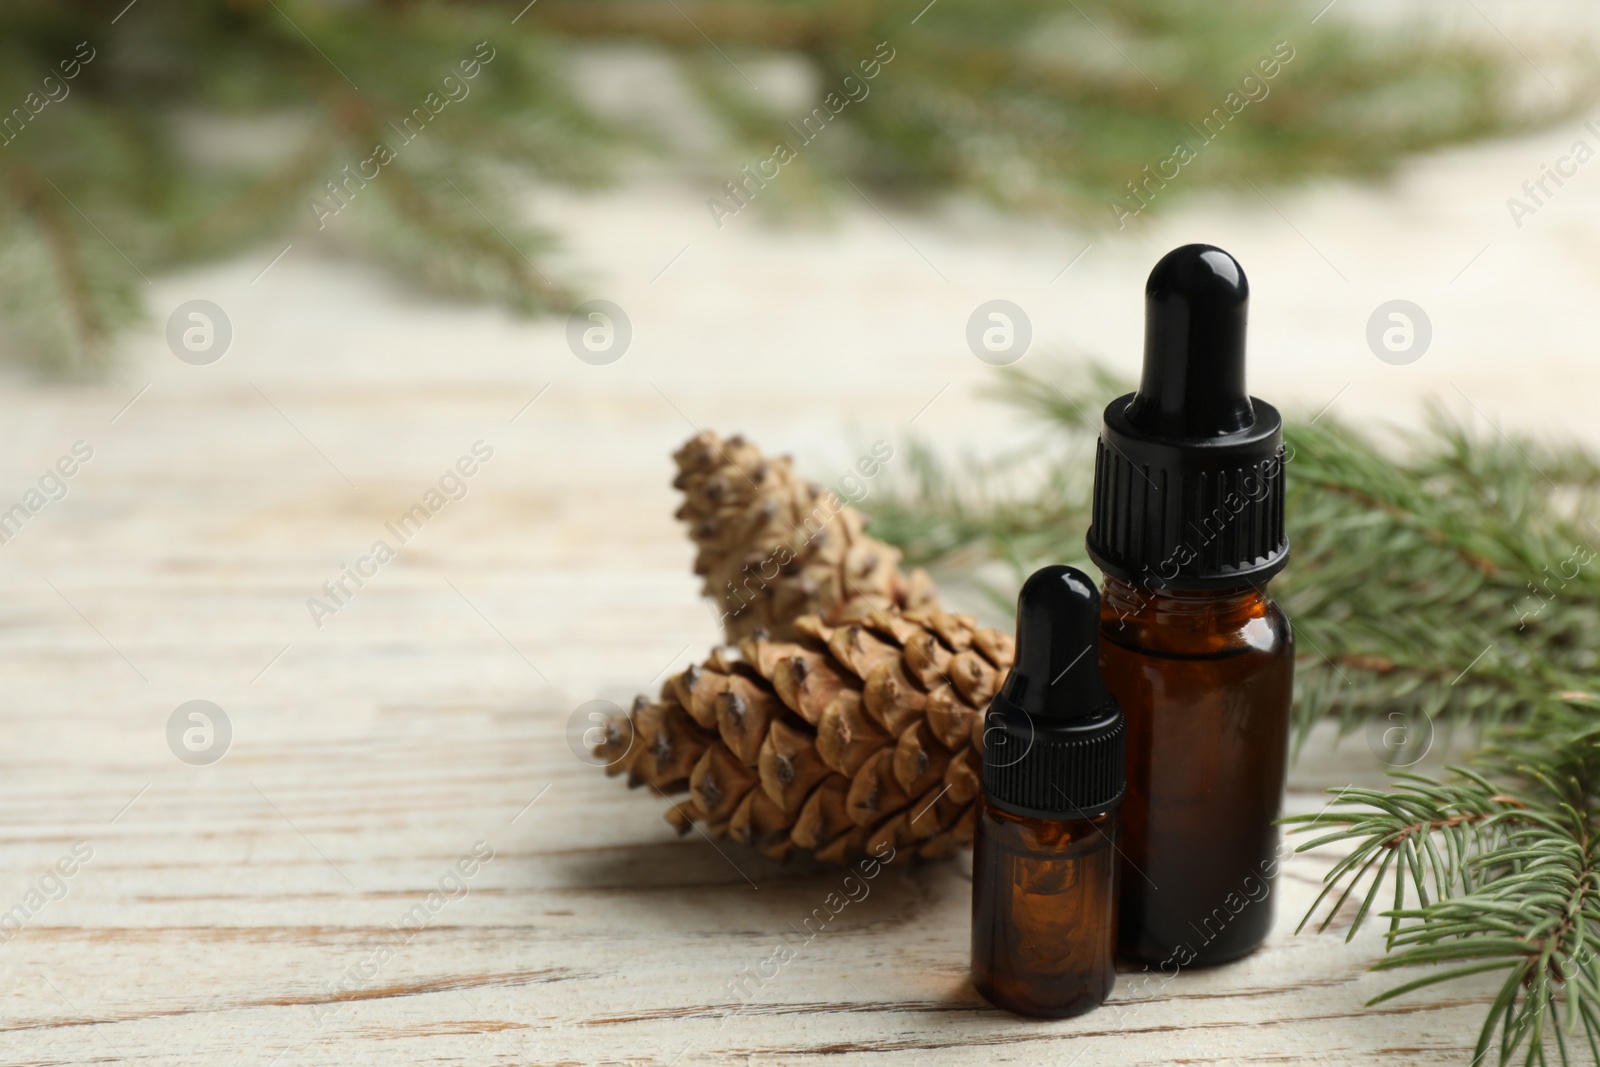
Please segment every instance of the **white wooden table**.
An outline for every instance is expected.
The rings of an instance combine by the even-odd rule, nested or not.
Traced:
[[[967,984],[969,868],[965,861],[889,870],[745,1004],[728,990],[840,883],[838,869],[775,865],[733,846],[674,836],[654,799],[604,777],[568,750],[567,717],[587,699],[627,700],[705,652],[716,637],[674,520],[668,454],[698,424],[743,431],[825,480],[868,442],[919,430],[951,446],[1015,440],[1011,415],[972,397],[990,371],[961,347],[966,311],[998,293],[1036,301],[1041,350],[1068,348],[1079,321],[1118,335],[1102,349],[1132,368],[1143,266],[1179,235],[1156,230],[1049,289],[1046,282],[1080,247],[1017,229],[975,238],[900,220],[906,236],[954,275],[948,289],[881,222],[863,211],[833,240],[758,230],[706,235],[696,199],[681,189],[668,222],[649,197],[569,204],[573,254],[634,317],[636,348],[612,368],[582,365],[564,349],[563,324],[427,302],[299,247],[252,285],[275,248],[150,288],[152,316],[116,382],[83,390],[10,380],[1,394],[0,508],[8,507],[79,439],[94,457],[0,551],[0,913],[22,906],[21,931],[0,946],[0,1063],[304,1064],[825,1063],[1186,1063],[1465,1064],[1493,979],[1365,1009],[1393,980],[1366,972],[1380,940],[1291,934],[1329,860],[1303,856],[1284,866],[1276,930],[1263,951],[1235,965],[1118,993],[1104,1010],[1062,1023],[1028,1023],[988,1010]],[[318,628],[306,606],[480,439],[495,451],[453,500]],[[1340,405],[1385,394],[1394,371],[1345,341],[1317,340],[1331,355],[1298,372],[1262,358],[1267,394],[1311,410],[1359,378]],[[234,320],[234,350],[212,367],[179,364],[160,338],[167,310],[194,296],[218,301]],[[169,749],[166,724],[178,705],[198,698],[223,708],[233,736],[220,762],[191,767]],[[1324,790],[1373,773],[1359,737],[1336,759],[1316,740],[1294,772],[1290,808],[1314,811]],[[1210,236],[1241,254],[1313,269],[1298,238],[1243,213],[1210,217]],[[1297,291],[1267,270],[1259,351],[1281,350],[1299,308],[1327,302],[1321,283]],[[1337,256],[1347,233],[1309,208],[1302,223]],[[1354,334],[1378,293],[1338,296]],[[46,874],[80,842],[93,855],[59,882]],[[1478,391],[1493,375],[1486,356],[1457,378]],[[473,850],[450,900],[429,894]],[[685,243],[694,247],[659,281],[651,280]]]

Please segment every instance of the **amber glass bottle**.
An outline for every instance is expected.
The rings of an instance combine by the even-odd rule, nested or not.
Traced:
[[[991,1003],[1021,1015],[1065,1018],[1097,1007],[1111,992],[1115,979],[1117,855],[1111,844],[1117,835],[1117,811],[1087,819],[1034,819],[1012,814],[985,800],[980,807],[974,854],[973,984]]]
[[[1017,651],[1014,666],[985,716],[983,790],[975,836],[973,871],[972,979],[977,990],[995,1005],[1021,1015],[1047,1017],[1073,1016],[1098,1006],[1112,991],[1115,973],[1118,806],[1124,791],[1124,727],[1122,714],[1102,683],[1096,652],[1099,610],[1092,579],[1071,567],[1052,566],[1036,572],[1024,586],[1018,602]]]
[[[1284,783],[1293,663],[1291,634],[1286,619],[1273,603],[1254,588],[1217,591],[1153,591],[1108,578],[1102,607],[1101,662],[1107,686],[1117,695],[1126,715],[1128,758],[1121,847],[1128,858],[1121,885],[1121,942],[1124,953],[1150,964],[1203,965],[1236,959],[1259,945],[1271,928],[1279,808]]]
[[[1237,261],[1218,248],[1192,244],[1171,252],[1153,269],[1146,287],[1146,345],[1139,389],[1106,407],[1098,452],[1089,554],[1107,575],[1101,613],[1100,656],[1106,684],[1126,713],[1128,788],[1123,810],[1119,903],[1120,953],[1161,969],[1227,962],[1257,948],[1271,928],[1281,797],[1285,775],[1294,647],[1288,621],[1265,594],[1266,582],[1287,563],[1289,547],[1283,521],[1285,458],[1279,412],[1245,392],[1244,362],[1248,283]]]

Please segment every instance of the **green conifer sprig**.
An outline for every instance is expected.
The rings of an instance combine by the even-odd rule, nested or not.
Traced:
[[[967,0],[912,5],[890,0],[678,0],[674,8],[640,0],[540,0],[540,25],[575,38],[634,38],[700,50],[747,110],[735,128],[751,161],[769,155],[775,137],[795,137],[784,128],[860,73],[859,63],[885,41],[896,57],[867,85],[868,97],[840,111],[857,137],[818,136],[793,163],[829,185],[846,176],[875,190],[926,193],[956,188],[1017,209],[1082,213],[1111,222],[1113,201],[1139,215],[1141,195],[1156,205],[1205,186],[1274,182],[1309,173],[1373,174],[1420,147],[1482,136],[1520,120],[1505,90],[1508,69],[1490,53],[1416,24],[1387,29],[1383,37],[1326,18],[1313,25],[1316,8],[1243,2],[1198,4],[1183,0],[1083,0],[1067,7],[1047,0],[1017,0],[1003,5]],[[817,77],[817,99],[790,113],[748,90],[739,59],[780,48],[809,58]],[[1158,173],[1179,142],[1187,142],[1196,159],[1166,168],[1167,182]],[[1580,97],[1542,103],[1544,118],[1562,112]],[[756,200],[787,195],[786,179],[756,193]],[[723,48],[723,57],[706,50],[702,33]]]
[[[1380,893],[1389,892],[1387,956],[1374,965],[1379,971],[1428,966],[1429,971],[1374,998],[1371,1004],[1492,970],[1507,972],[1480,1031],[1472,1063],[1508,1064],[1521,1056],[1526,1063],[1571,1062],[1579,1049],[1600,1063],[1600,910],[1600,714],[1600,697],[1577,692],[1530,699],[1523,718],[1496,726],[1470,767],[1454,768],[1446,781],[1399,774],[1392,790],[1344,790],[1326,812],[1285,820],[1306,831],[1335,828],[1299,846],[1300,851],[1340,842],[1354,848],[1334,865],[1307,919],[1331,898],[1320,927],[1336,921],[1345,902],[1359,896],[1362,902],[1349,921],[1349,937],[1367,920]]]
[[[1424,425],[1383,447],[1341,425],[1334,414],[1285,422],[1291,563],[1272,588],[1295,628],[1297,648],[1296,722],[1300,735],[1331,714],[1350,729],[1374,718],[1403,723],[1499,720],[1520,713],[1532,695],[1588,688],[1600,668],[1600,654],[1586,637],[1600,620],[1600,459],[1578,447],[1557,447],[1462,424],[1435,410]],[[1101,369],[1003,373],[996,394],[1038,418],[1042,436],[1022,453],[953,466],[923,446],[908,449],[910,475],[873,507],[876,534],[905,548],[910,561],[933,566],[1005,561],[1016,580],[1048,560],[1087,563],[1084,547],[1098,418],[1108,400],[1132,388]],[[1014,586],[1007,582],[994,599],[1003,606]]]
[[[110,365],[116,333],[139,317],[150,278],[177,265],[223,255],[268,237],[305,244],[314,238],[378,262],[445,295],[486,297],[528,310],[565,306],[567,294],[533,265],[550,241],[518,219],[504,178],[515,171],[553,180],[584,181],[602,173],[605,133],[572,96],[549,36],[519,32],[498,9],[437,3],[324,4],[298,0],[177,0],[122,9],[126,4],[23,0],[0,8],[0,311],[11,350],[62,377],[92,377]],[[362,169],[379,143],[393,149],[393,161]],[[460,63],[480,61],[476,76],[464,78]],[[484,63],[475,46],[486,40],[494,58]]]

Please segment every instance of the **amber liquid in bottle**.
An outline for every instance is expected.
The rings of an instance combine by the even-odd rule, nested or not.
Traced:
[[[1101,603],[1100,663],[1105,684],[1121,704],[1127,724],[1127,790],[1121,809],[1119,951],[1152,966],[1212,965],[1235,959],[1257,948],[1271,928],[1279,836],[1277,826],[1286,771],[1294,644],[1288,621],[1274,603],[1256,589],[1191,592],[1146,589],[1108,577]]]
[[[1114,956],[1117,865],[1112,842],[1117,833],[1118,811],[1086,819],[1045,820],[1024,817],[996,808],[985,799],[981,803],[975,837],[973,865],[973,984],[991,1003],[1018,1014],[1036,1017],[1070,1017],[1090,1010],[1104,1002],[1115,982]]]

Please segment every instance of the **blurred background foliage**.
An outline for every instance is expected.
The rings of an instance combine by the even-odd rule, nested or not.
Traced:
[[[1008,208],[1101,226],[1112,223],[1108,203],[1172,152],[1266,58],[1284,41],[1294,56],[1152,209],[1209,187],[1289,181],[1313,174],[1378,174],[1405,154],[1557,118],[1589,96],[1595,76],[1566,80],[1572,91],[1531,101],[1516,85],[1528,72],[1499,52],[1419,27],[1361,32],[1303,6],[1240,0],[1108,0],[894,3],[877,0],[538,0],[537,4],[406,0],[10,0],[0,8],[0,324],[9,357],[62,377],[95,377],[112,363],[118,332],[141,316],[141,290],[156,273],[251,247],[312,238],[400,273],[435,293],[495,300],[531,313],[570,305],[561,277],[545,264],[552,245],[515,196],[543,183],[589,184],[620,174],[632,159],[666,159],[709,197],[744,164],[766,159],[797,122],[887,42],[895,57],[825,133],[801,152],[759,207],[766,211],[816,208],[847,181],[902,204],[967,193]],[[686,154],[661,127],[600,106],[584,85],[581,57],[617,45],[662,56],[718,131],[710,150]],[[350,210],[323,219],[311,205],[382,144],[401,145],[395,129],[481,43],[493,50],[464,99],[451,103],[364,186],[351,183]],[[803,75],[799,94],[757,87],[776,62]],[[60,64],[93,53],[69,81]]]

